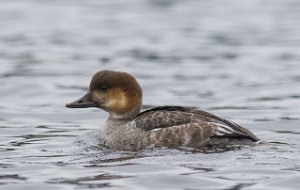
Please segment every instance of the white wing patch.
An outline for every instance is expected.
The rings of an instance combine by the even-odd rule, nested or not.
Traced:
[[[229,126],[219,123],[213,122],[208,122],[214,125],[215,127],[215,135],[220,136],[222,136],[236,133],[234,129],[233,129]]]

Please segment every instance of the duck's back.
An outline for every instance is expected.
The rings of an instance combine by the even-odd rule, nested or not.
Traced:
[[[145,135],[143,139],[142,145],[158,146],[178,148],[179,147],[206,148],[209,147],[224,147],[230,145],[253,144],[259,140],[253,133],[234,122],[222,118],[204,111],[190,107],[168,106],[162,106],[147,110],[141,113],[134,119],[135,127],[145,130]]]

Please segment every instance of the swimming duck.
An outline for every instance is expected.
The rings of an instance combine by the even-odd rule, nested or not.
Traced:
[[[93,76],[87,93],[81,98],[65,106],[69,108],[78,108],[97,107],[109,113],[109,115],[104,126],[101,130],[100,136],[105,146],[112,149],[119,150],[129,150],[134,151],[150,147],[187,148],[207,149],[225,147],[229,145],[253,145],[260,141],[255,135],[245,128],[234,122],[217,116],[193,107],[171,106],[161,106],[141,112],[142,100],[142,90],[135,78],[128,73],[104,70],[97,73]]]

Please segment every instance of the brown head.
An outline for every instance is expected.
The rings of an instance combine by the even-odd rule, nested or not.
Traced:
[[[120,72],[110,71],[105,70],[99,72],[94,75],[90,83],[89,89],[88,93],[78,100],[66,105],[66,107],[73,108],[78,108],[97,107],[109,112],[111,116],[122,117],[135,117],[140,111],[142,100],[142,92],[141,88],[135,78],[129,74],[124,72]]]

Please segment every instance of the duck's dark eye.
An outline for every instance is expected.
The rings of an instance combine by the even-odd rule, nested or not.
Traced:
[[[104,91],[107,90],[107,86],[103,85],[101,87],[100,85],[100,90]]]

